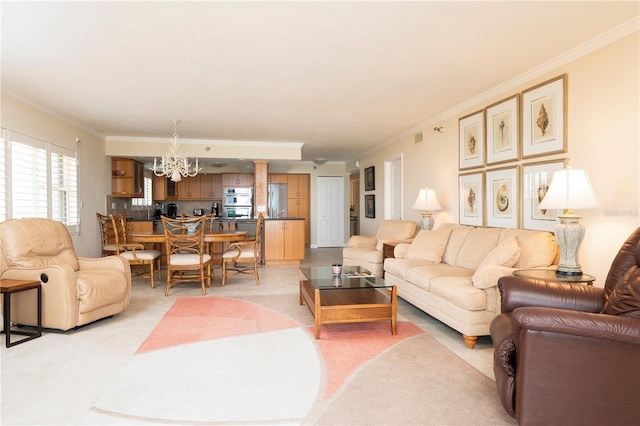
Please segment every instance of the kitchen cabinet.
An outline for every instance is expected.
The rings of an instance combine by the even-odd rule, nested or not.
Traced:
[[[273,184],[288,184],[288,175],[286,174],[269,174],[268,177],[268,183]]]
[[[153,175],[152,186],[153,200],[157,201],[168,200],[176,200],[178,197],[177,186],[176,182],[171,181],[170,179],[164,176],[157,176]]]
[[[304,259],[304,251],[305,247],[304,238],[304,232],[305,220],[266,220],[264,227],[264,248],[265,246],[264,258],[266,263],[291,263],[295,264]]]
[[[304,233],[305,239],[305,245],[310,245],[310,201],[309,197],[310,191],[310,174],[289,174],[287,175],[288,217],[296,217],[305,219]]]
[[[222,173],[222,187],[252,187],[254,183],[254,175],[250,173]]]
[[[222,178],[221,174],[204,174],[199,176],[201,180],[200,185],[200,199],[205,200],[222,200]]]
[[[127,243],[131,243],[132,239],[131,235],[135,232],[154,232],[154,221],[126,221],[126,235]],[[145,248],[150,249],[150,244],[147,244]]]
[[[288,198],[304,198],[309,199],[310,187],[310,174],[287,174],[288,194]]]
[[[179,181],[177,183],[177,196],[179,200],[197,200],[202,199],[200,191],[201,185],[201,175],[197,175],[194,177],[184,177]]]
[[[119,198],[144,198],[144,165],[141,163],[132,159],[120,158],[112,158],[112,197]]]

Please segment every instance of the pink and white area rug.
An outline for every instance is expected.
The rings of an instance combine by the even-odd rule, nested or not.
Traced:
[[[144,342],[115,381],[109,385],[92,409],[106,416],[144,423],[209,424],[265,424],[302,423],[320,405],[337,396],[341,390],[368,362],[406,339],[424,333],[416,326],[407,322],[398,322],[398,335],[392,336],[389,322],[333,325],[323,326],[320,340],[313,337],[313,319],[307,307],[298,305],[298,295],[279,295],[235,298],[213,297],[179,298]]]

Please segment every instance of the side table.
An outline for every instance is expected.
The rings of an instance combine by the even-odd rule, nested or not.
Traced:
[[[3,295],[3,309],[4,329],[3,331],[6,335],[6,348],[40,337],[42,333],[42,305],[41,282],[37,281],[8,279],[0,279],[0,290]],[[37,326],[35,332],[23,331],[11,331],[10,309],[11,307],[11,294],[32,289],[37,289]],[[11,343],[11,334],[23,335],[28,337]]]
[[[563,283],[584,283],[589,286],[592,286],[596,278],[594,276],[586,274],[580,275],[557,275],[554,270],[542,269],[523,269],[514,271],[512,275],[530,278],[540,279],[552,282]]]
[[[397,244],[391,243],[383,243],[382,253],[383,255],[383,266],[382,277],[384,280],[384,262],[386,258],[394,258],[394,250]]]

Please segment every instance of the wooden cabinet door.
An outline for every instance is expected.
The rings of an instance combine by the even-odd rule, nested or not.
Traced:
[[[299,174],[298,177],[298,198],[309,198],[310,190],[310,175],[308,174]]]
[[[268,177],[268,183],[279,184],[288,184],[288,179],[287,174],[269,174]]]
[[[154,175],[152,178],[152,192],[153,194],[152,199],[156,201],[161,201],[166,199],[166,183],[167,179],[163,176],[158,176]]]
[[[273,260],[284,260],[285,243],[284,236],[284,221],[276,220],[267,220],[264,225],[264,235],[265,251],[264,256],[266,261]]]
[[[197,175],[200,176],[200,199],[205,200],[222,200],[221,174],[202,174],[204,175]]]
[[[197,175],[194,177],[190,177],[182,178],[177,184],[178,198],[182,200],[189,200],[200,199],[200,187],[201,175]]]
[[[304,249],[305,245],[304,240],[304,221],[300,220],[289,220],[285,221],[284,234],[284,260],[299,260],[304,259]]]

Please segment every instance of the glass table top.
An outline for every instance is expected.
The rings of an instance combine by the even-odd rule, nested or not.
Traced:
[[[331,266],[321,267],[301,267],[300,271],[313,286],[319,289],[331,289],[368,288],[379,288],[392,287],[392,284],[387,283],[384,279],[371,274],[368,270],[359,266],[343,266],[341,275],[333,275]]]

